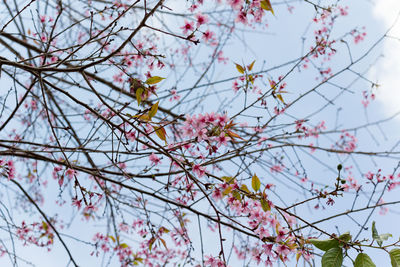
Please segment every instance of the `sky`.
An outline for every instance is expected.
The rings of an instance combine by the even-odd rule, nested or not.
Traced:
[[[400,87],[399,89],[400,81],[400,38],[400,22],[398,19],[400,8],[400,1],[396,0],[375,0],[375,2],[372,6],[373,21],[376,21],[386,29],[392,28],[388,33],[389,38],[386,39],[382,48],[382,52],[383,56],[372,69],[368,76],[373,80],[377,80],[379,85],[380,85],[377,97],[381,104],[383,109],[389,114],[399,111],[400,95]]]
[[[389,116],[400,110],[400,91],[398,87],[400,84],[400,41],[393,38],[388,38],[378,47],[376,55],[383,54],[367,74],[367,77],[380,85],[377,91],[377,102],[374,107],[378,112],[383,112],[385,116]],[[361,0],[352,1],[348,1],[350,6],[350,16],[351,20],[360,19],[356,23],[361,25],[365,25],[368,33],[366,40],[369,44],[378,38],[384,33],[386,29],[392,26],[400,9],[400,0],[377,0],[373,1]],[[57,262],[61,259],[65,259],[64,251],[59,248],[55,248],[55,252],[47,254],[46,258],[39,256],[35,256],[36,250],[33,246],[30,250],[30,258],[37,262],[42,262],[37,265],[42,267],[53,266],[57,266]],[[276,36],[283,40],[294,31],[293,27],[305,28],[307,22],[302,25],[284,25],[285,21],[282,17],[288,15],[284,12],[279,12],[278,7],[276,13],[277,19],[271,22],[271,28],[276,27],[281,27],[282,31]],[[253,50],[256,54],[265,53],[264,55],[275,54],[265,50],[265,44],[254,42]],[[237,49],[233,44],[230,51],[226,51],[226,54],[231,56],[234,61],[240,62],[244,59],[237,53]],[[400,37],[400,23],[397,23],[389,33],[389,36]],[[282,42],[277,42],[277,44],[271,45],[269,49],[273,50],[278,48],[283,50],[291,47]],[[288,60],[292,59],[295,55],[300,55],[300,48],[299,51],[288,51],[288,53],[282,53],[278,56],[286,56]],[[382,255],[381,266],[390,266],[386,255]],[[281,57],[276,59],[269,57],[270,63],[286,61]],[[79,255],[79,244],[71,249]],[[393,224],[393,230],[395,230],[397,225]],[[397,238],[399,234],[394,232],[394,234]],[[298,39],[298,35],[291,38]],[[248,51],[250,56],[253,53]],[[377,255],[379,260],[381,255]],[[87,258],[89,263],[91,258]],[[276,29],[272,31],[278,32]],[[397,125],[400,125],[400,120]]]

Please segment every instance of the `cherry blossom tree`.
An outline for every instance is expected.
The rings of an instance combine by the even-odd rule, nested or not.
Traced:
[[[400,181],[398,144],[391,125],[397,114],[378,118],[373,112],[379,84],[365,74],[378,56],[376,51],[388,34],[370,37],[363,25],[351,25],[352,15],[345,1],[201,0],[134,0],[112,1],[9,0],[1,2],[0,59],[2,88],[0,120],[1,217],[0,258],[10,266],[44,265],[31,253],[60,254],[56,266],[339,266],[376,266],[382,252],[393,266],[400,266],[399,234],[380,233],[387,228],[376,217],[386,213],[387,218],[395,218],[389,209],[400,203],[395,194]],[[286,29],[290,33],[284,43],[274,33]],[[276,28],[284,20],[292,22],[288,28]]]

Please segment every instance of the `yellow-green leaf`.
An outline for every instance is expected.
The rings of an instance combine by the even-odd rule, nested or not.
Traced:
[[[262,208],[266,213],[268,211],[271,210],[269,203],[266,199],[262,198],[260,201]]]
[[[147,114],[144,114],[140,115],[136,115],[132,117],[138,118],[138,120],[146,122],[150,121],[151,119]]]
[[[166,243],[164,239],[160,238],[159,240],[160,240],[165,248],[166,249],[168,249],[166,245]]]
[[[163,233],[168,233],[171,231],[169,230],[168,229],[164,227],[160,227],[159,231]]]
[[[253,85],[254,83],[254,79],[253,75],[248,75],[248,81],[250,81]]]
[[[47,232],[48,228],[48,226],[46,222],[42,221],[42,225],[43,229]]]
[[[258,191],[260,188],[261,184],[259,179],[255,173],[252,178],[252,187],[254,191]]]
[[[154,76],[149,78],[145,81],[146,84],[151,85],[156,84],[166,78],[163,78],[158,76]]]
[[[261,4],[261,8],[267,11],[270,11],[274,16],[274,10],[273,12],[272,6],[270,2],[270,0],[262,0],[260,4]]]
[[[296,262],[298,262],[302,254],[303,253],[296,253]]]
[[[239,73],[244,74],[245,71],[243,67],[240,65],[236,63],[235,62],[236,67],[239,72]]]
[[[149,244],[149,250],[150,252],[156,239],[155,238],[151,238]]]
[[[121,242],[120,247],[124,248],[128,248],[129,247],[126,243],[122,243]]]
[[[157,135],[161,140],[165,141],[165,143],[167,143],[166,138],[166,132],[164,128],[162,127],[158,127],[160,128],[154,128]]]
[[[157,103],[153,104],[149,112],[149,117],[151,118],[155,116],[157,112],[159,103],[159,100]]]
[[[109,235],[108,237],[114,242],[116,242],[116,240],[113,236]]]
[[[231,184],[235,183],[235,178],[227,176],[224,176],[220,178],[222,179],[227,183]]]
[[[140,104],[142,99],[141,98],[142,94],[144,90],[143,88],[138,88],[136,91],[136,98],[138,103],[138,107]]]
[[[232,191],[232,196],[238,200],[241,201],[242,200],[241,195],[237,190],[233,190],[235,191]]]
[[[276,94],[276,96],[284,105],[285,103],[281,94]]]
[[[223,196],[225,196],[232,192],[232,188],[233,187],[229,186],[223,191],[222,195],[223,193]]]
[[[250,191],[247,186],[248,185],[242,184],[240,188],[241,188],[241,190],[247,193],[250,193]]]
[[[253,65],[254,67],[255,59],[251,64],[247,66],[248,70],[251,71],[252,71]]]

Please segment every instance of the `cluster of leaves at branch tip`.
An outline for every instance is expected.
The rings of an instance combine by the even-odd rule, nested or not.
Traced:
[[[226,195],[232,194],[233,197],[240,201],[242,200],[242,197],[238,190],[235,189],[235,190],[230,186],[228,186],[222,193],[223,196],[228,196]],[[236,184],[236,179],[232,177],[226,176],[221,177],[226,183],[231,184]],[[242,184],[241,190],[247,192],[245,193],[250,193],[247,188],[247,187],[244,188]],[[247,191],[245,190],[242,189],[247,189]]]
[[[254,76],[251,74],[248,73],[251,72],[254,66],[255,60],[253,62],[246,66],[245,65],[241,65],[236,63],[234,63],[238,72],[241,74],[245,75],[246,79],[246,83],[247,83],[245,90],[246,92],[249,83],[254,84],[254,80],[255,80]]]
[[[130,79],[130,91],[131,93],[136,95],[136,99],[139,107],[140,103],[141,105],[142,100],[146,100],[148,96],[148,88],[143,84],[150,85],[148,86],[154,85],[162,81],[164,78],[157,76],[153,76],[149,78],[144,82],[144,83],[138,79],[134,78]]]
[[[261,183],[260,180],[256,174],[255,173],[252,177],[251,184],[251,188],[252,188],[254,192],[250,191],[246,184],[242,184],[239,189],[234,189],[230,186],[227,187],[222,193],[223,196],[228,196],[226,195],[232,194],[232,196],[238,200],[242,200],[242,195],[248,197],[252,199],[259,199],[262,208],[265,212],[271,210],[271,207],[266,195],[265,192],[260,192],[261,187]],[[224,176],[220,178],[225,181],[228,184],[236,184],[236,179],[232,177]]]
[[[265,192],[263,193],[258,193],[261,194],[260,203],[262,208],[265,212],[271,210],[270,204],[266,198],[266,196]],[[260,189],[261,188],[261,184],[260,180],[256,174],[254,174],[252,178],[252,187],[255,192],[258,192]]]
[[[154,85],[166,79],[158,76],[153,76],[149,78],[144,82],[134,78],[130,79],[130,92],[136,95],[136,99],[139,107],[142,102],[142,100],[146,100],[149,96],[149,89],[144,85],[150,86]],[[151,122],[153,117],[157,114],[159,103],[159,101],[153,104],[147,113],[137,115],[133,116],[129,114],[126,114],[133,118],[137,118],[139,120],[143,122]],[[162,125],[152,125],[153,129],[157,136],[167,144],[167,139],[166,141],[167,136],[166,131]],[[151,92],[154,94],[156,92]]]
[[[380,248],[381,247],[382,247],[384,241],[388,240],[391,236],[392,238],[392,234],[388,233],[383,234],[379,234],[376,228],[375,221],[373,221],[371,230],[372,232],[372,237],[374,241],[376,241]],[[396,248],[394,249],[392,249],[389,253],[390,258],[392,267],[400,267],[400,249]],[[361,266],[367,266],[365,267],[376,266],[374,265],[358,265]]]
[[[352,237],[349,232],[343,234],[336,238],[332,238],[324,240],[314,239],[310,239],[306,242],[310,243],[319,249],[325,252],[321,260],[322,267],[341,267],[343,262],[343,249],[346,249],[348,243],[350,243]],[[377,267],[366,253],[359,253],[356,258],[353,262],[354,267]],[[389,239],[393,235],[389,233],[379,235],[374,222],[372,222],[372,238],[381,248],[384,240],[385,241]],[[400,249],[394,248],[389,253],[392,267],[400,267]]]

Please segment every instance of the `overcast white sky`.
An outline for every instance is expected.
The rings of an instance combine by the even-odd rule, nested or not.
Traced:
[[[384,41],[383,52],[384,57],[375,65],[369,74],[369,78],[381,85],[377,93],[377,99],[383,104],[382,107],[386,113],[392,114],[400,110],[400,39],[394,39],[396,38],[400,38],[400,21],[395,19],[398,17],[400,9],[400,0],[374,0],[375,4],[373,8],[373,15],[377,22],[380,22],[387,29],[393,26],[389,33],[389,35],[395,38],[388,38]]]

